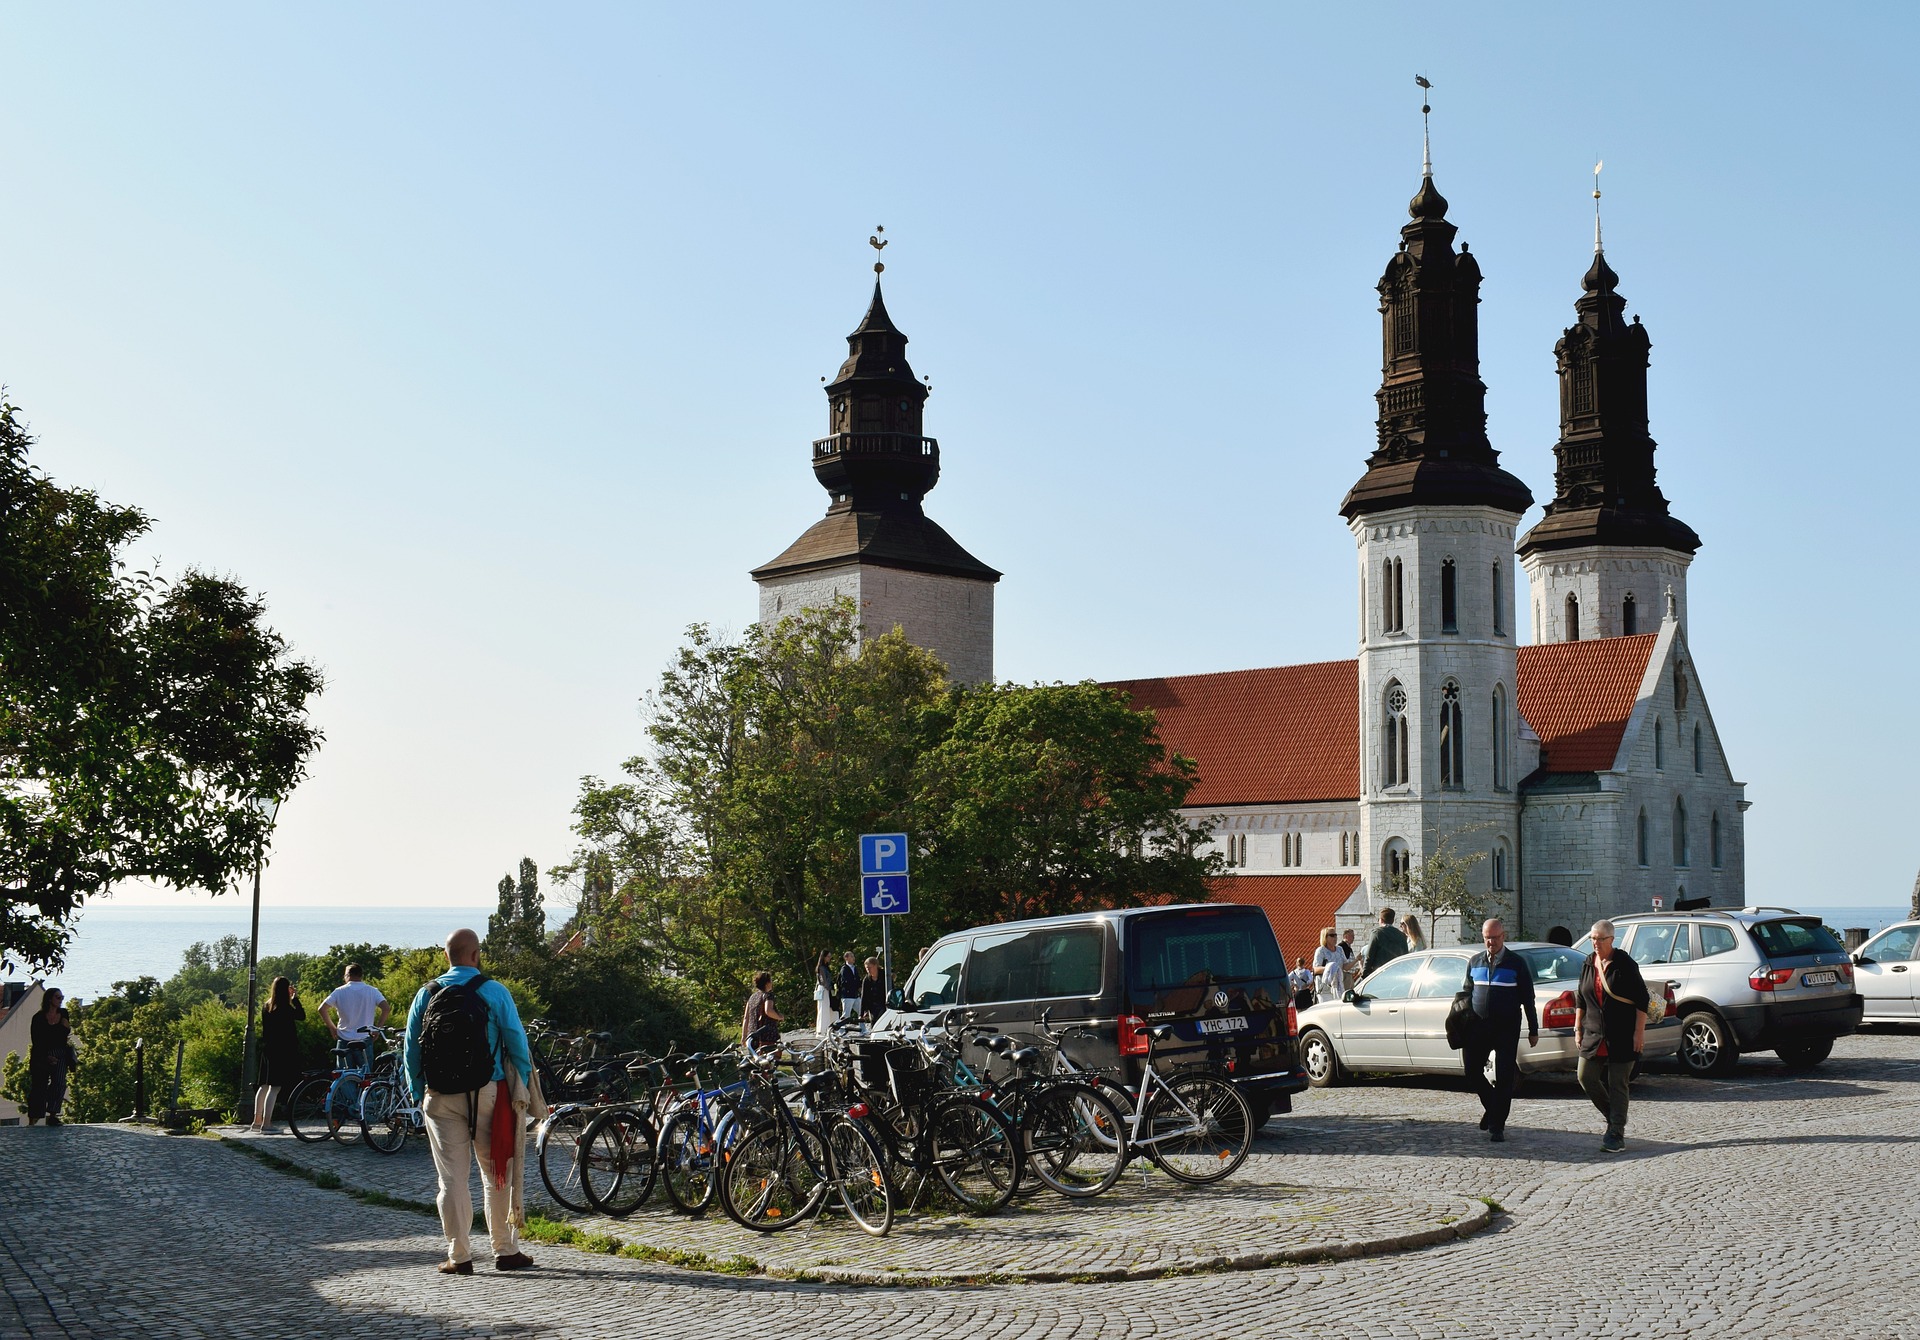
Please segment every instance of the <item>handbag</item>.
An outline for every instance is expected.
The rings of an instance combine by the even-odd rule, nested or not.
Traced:
[[[1455,994],[1445,1021],[1445,1032],[1449,1047],[1454,1050],[1463,1050],[1477,1019],[1472,1006],[1472,988],[1464,988]]]
[[[1649,987],[1648,995],[1649,999],[1645,1012],[1649,1024],[1658,1024],[1666,1015],[1666,1002],[1663,995],[1655,995]],[[1631,1005],[1630,1001],[1614,992],[1606,981],[1605,975],[1596,961],[1596,977],[1606,995],[1617,1002]]]

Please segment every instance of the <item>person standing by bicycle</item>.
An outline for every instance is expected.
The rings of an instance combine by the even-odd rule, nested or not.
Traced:
[[[861,1016],[864,1021],[871,1023],[879,1019],[886,1009],[887,983],[883,980],[880,959],[870,956],[865,961],[866,975],[861,982],[859,995]]]
[[[370,1057],[366,1038],[368,1026],[385,1027],[391,1011],[391,1004],[378,989],[364,981],[360,964],[351,963],[345,966],[343,985],[333,990],[320,1005],[319,1012],[336,1043],[346,1044],[348,1063],[352,1068],[366,1070]]]
[[[772,974],[764,971],[755,975],[753,981],[754,989],[747,1000],[743,1014],[742,1042],[749,1050],[756,1051],[778,1044],[780,1032],[778,1025],[785,1020],[774,1006],[770,994]]]
[[[521,1250],[518,1233],[525,1122],[514,1109],[514,1078],[523,1092],[532,1081],[532,1060],[524,1028],[509,990],[479,970],[480,941],[474,930],[462,928],[449,937],[445,949],[449,970],[419,990],[409,1012],[403,1055],[404,1073],[415,1102],[421,1104],[438,1183],[437,1204],[449,1254],[437,1269],[445,1275],[472,1275],[470,1233],[473,1218],[469,1178],[476,1159],[482,1174],[485,1216],[498,1271],[525,1270],[536,1264]],[[508,1106],[497,1126],[494,1115],[502,1102]]]
[[[856,954],[852,951],[845,951],[838,973],[837,989],[842,1021],[856,1019],[860,1010],[860,974],[856,964]]]

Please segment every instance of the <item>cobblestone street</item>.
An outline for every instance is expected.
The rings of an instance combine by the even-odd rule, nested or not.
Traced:
[[[94,1127],[0,1131],[0,1336],[281,1336],[353,1328],[384,1336],[544,1336],[837,1333],[871,1336],[1248,1336],[1328,1326],[1344,1337],[1847,1335],[1872,1340],[1920,1336],[1896,1290],[1874,1286],[1904,1277],[1911,1260],[1911,1202],[1889,1192],[1920,1173],[1920,1034],[1876,1033],[1841,1041],[1832,1060],[1807,1075],[1786,1072],[1770,1055],[1744,1060],[1733,1078],[1715,1083],[1657,1071],[1637,1084],[1626,1156],[1602,1156],[1597,1116],[1569,1082],[1538,1081],[1522,1093],[1505,1146],[1491,1146],[1474,1127],[1477,1106],[1459,1086],[1415,1080],[1378,1081],[1303,1096],[1295,1115],[1275,1119],[1227,1196],[1193,1194],[1093,1211],[1117,1217],[1095,1237],[1126,1233],[1126,1215],[1143,1212],[1170,1242],[1242,1239],[1250,1198],[1364,1219],[1363,1207],[1495,1201],[1506,1211],[1479,1234],[1434,1246],[1338,1261],[1132,1281],[886,1288],[707,1273],[535,1243],[540,1270],[523,1276],[438,1277],[438,1226],[417,1212],[368,1205],[277,1171],[215,1141]],[[949,1250],[991,1260],[996,1241],[1084,1237],[1085,1210],[1042,1197],[1043,1210],[958,1230]],[[331,1152],[343,1176],[412,1181],[389,1194],[431,1198],[430,1164],[410,1152],[390,1161],[353,1148]],[[706,1251],[761,1253],[766,1245],[719,1219],[684,1231]],[[1268,1232],[1310,1244],[1325,1228],[1279,1212]],[[663,1242],[675,1223],[643,1213],[632,1232]],[[827,1226],[813,1237],[847,1247],[854,1236]]]

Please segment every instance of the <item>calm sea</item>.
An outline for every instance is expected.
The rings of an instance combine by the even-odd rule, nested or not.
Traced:
[[[250,933],[250,902],[224,899],[204,906],[153,907],[100,902],[83,910],[67,959],[66,969],[48,980],[73,998],[92,999],[109,992],[113,982],[149,975],[165,980],[181,967],[183,953],[192,943]],[[262,957],[295,951],[320,952],[336,944],[363,942],[408,947],[439,945],[452,930],[471,925],[483,934],[490,908],[358,906],[341,908],[264,906],[261,913],[260,952]]]

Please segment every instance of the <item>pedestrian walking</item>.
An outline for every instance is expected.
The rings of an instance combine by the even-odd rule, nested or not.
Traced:
[[[278,975],[272,981],[269,1000],[263,1010],[260,1027],[261,1048],[264,1061],[265,1082],[256,1090],[252,1129],[264,1133],[271,1133],[276,1099],[296,1082],[300,1074],[300,1049],[297,1024],[307,1016],[289,979]]]
[[[754,989],[749,995],[743,1013],[742,1044],[753,1052],[778,1044],[780,1031],[777,1025],[785,1020],[772,1003],[770,989],[773,978],[771,973],[762,971],[754,976],[753,983]]]
[[[1409,942],[1404,933],[1395,924],[1395,909],[1388,907],[1381,910],[1378,926],[1366,951],[1365,970],[1369,974],[1396,958],[1409,953]]]
[[[877,1020],[887,1009],[887,985],[882,977],[880,959],[870,956],[865,961],[866,976],[860,982],[860,1004],[861,1018],[870,1023]]]
[[[526,1119],[544,1115],[526,1035],[512,996],[504,985],[479,971],[480,941],[474,930],[454,931],[445,944],[448,971],[419,989],[409,1010],[403,1053],[404,1073],[415,1101],[421,1104],[438,1183],[437,1207],[449,1250],[438,1271],[450,1275],[472,1275],[470,1239],[473,1217],[469,1180],[476,1160],[482,1175],[485,1218],[497,1271],[519,1271],[536,1265],[521,1249],[519,1234],[524,1224],[523,1184]]]
[[[319,1011],[336,1043],[346,1043],[349,1065],[364,1070],[369,1062],[367,1031],[368,1027],[385,1027],[391,1011],[391,1005],[379,990],[363,980],[363,971],[358,963],[350,963],[345,966],[343,984],[331,992],[320,1005]]]
[[[1419,952],[1427,949],[1427,942],[1417,918],[1410,913],[1403,917],[1400,923],[1400,928],[1408,943],[1408,952]]]
[[[1606,1122],[1601,1149],[1611,1153],[1623,1152],[1628,1113],[1630,1080],[1643,1048],[1650,994],[1636,961],[1614,950],[1615,929],[1610,920],[1596,921],[1589,933],[1594,947],[1583,966],[1575,996],[1575,1024],[1579,1050],[1576,1078]]]
[[[1295,966],[1288,979],[1296,1010],[1304,1010],[1311,1007],[1315,1002],[1315,977],[1303,954],[1294,959]]]
[[[1517,1076],[1517,1052],[1521,1020],[1524,1013],[1530,1047],[1538,1045],[1538,1026],[1534,983],[1525,961],[1505,948],[1505,927],[1497,917],[1483,924],[1483,950],[1470,959],[1462,990],[1470,990],[1474,1020],[1462,1051],[1466,1072],[1484,1109],[1479,1128],[1488,1131],[1492,1142],[1503,1142]],[[1494,1065],[1491,1083],[1485,1072],[1490,1056]]]
[[[844,951],[843,962],[839,969],[837,984],[841,1018],[845,1020],[856,1019],[860,1011],[860,989],[861,975],[856,963],[856,954],[852,951]]]
[[[72,1041],[69,1013],[64,1006],[64,993],[57,987],[44,991],[40,1009],[31,1018],[30,1033],[27,1118],[29,1127],[43,1121],[48,1128],[64,1125],[60,1114],[64,1104],[69,1073],[77,1061]]]
[[[817,957],[814,971],[815,981],[814,996],[816,1007],[815,1032],[824,1039],[830,1031],[834,1015],[834,995],[837,988],[837,973],[829,952],[823,949]]]
[[[1316,982],[1317,1002],[1322,1003],[1340,1000],[1344,992],[1345,956],[1339,945],[1335,927],[1325,927],[1321,934],[1321,942],[1314,955],[1312,966]]]

